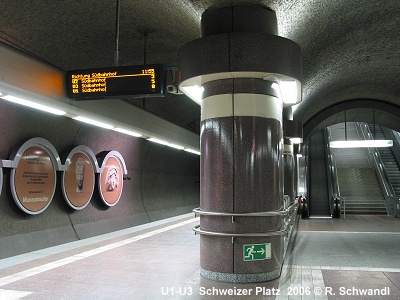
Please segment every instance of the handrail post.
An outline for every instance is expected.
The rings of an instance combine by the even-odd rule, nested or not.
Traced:
[[[343,197],[341,201],[343,205],[343,218],[345,219],[346,214],[345,213],[346,209],[345,208],[345,200]]]

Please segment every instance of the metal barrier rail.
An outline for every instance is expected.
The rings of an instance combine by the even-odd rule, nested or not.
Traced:
[[[218,236],[231,237],[233,243],[235,237],[258,237],[279,236],[288,237],[288,234],[290,227],[293,223],[294,218],[291,216],[295,213],[297,216],[297,211],[291,210],[298,204],[298,200],[286,209],[278,211],[263,212],[245,213],[234,213],[212,212],[204,211],[200,208],[192,209],[196,216],[198,213],[199,215],[220,216],[227,216],[232,217],[232,224],[235,217],[269,217],[274,216],[285,217],[289,217],[288,222],[285,222],[285,228],[282,230],[269,231],[262,233],[229,233],[209,231],[201,229],[200,224],[192,228],[195,234],[201,234],[205,235]]]
[[[288,231],[287,229],[274,231],[270,231],[263,233],[230,233],[216,232],[204,230],[200,229],[200,225],[196,225],[198,226],[193,227],[193,231],[197,234],[201,234],[208,235],[216,236],[233,237],[231,238],[240,237],[258,237],[277,236],[283,236],[287,237]]]
[[[240,217],[263,217],[282,216],[286,216],[290,213],[289,212],[294,206],[298,204],[297,200],[296,202],[287,208],[283,210],[276,211],[262,212],[240,213],[217,212],[215,212],[205,211],[200,208],[196,208],[192,211],[197,215],[221,216]]]
[[[298,198],[294,203],[287,208],[288,214],[285,220],[285,224],[287,232],[288,230],[289,232],[296,219],[298,212],[299,203]]]
[[[287,208],[285,210],[289,212],[295,207],[299,204],[298,199],[296,199],[296,201],[291,205]]]

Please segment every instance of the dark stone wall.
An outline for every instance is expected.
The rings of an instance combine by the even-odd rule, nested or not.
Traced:
[[[145,139],[132,137],[113,131],[100,128],[82,123],[66,117],[55,116],[0,100],[0,159],[7,160],[13,150],[31,138],[40,137],[48,140],[55,147],[59,154],[68,153],[73,145],[86,145],[96,154],[103,151],[114,150],[119,151],[124,158],[131,180],[124,180],[124,187],[120,201],[114,207],[106,207],[102,202],[96,189],[88,206],[82,210],[76,212],[66,204],[61,191],[61,172],[57,174],[58,181],[55,195],[49,207],[40,214],[31,216],[21,211],[13,201],[10,185],[10,169],[3,168],[4,177],[0,201],[0,259],[19,254],[129,227],[189,212],[199,205],[200,156],[146,141]]]

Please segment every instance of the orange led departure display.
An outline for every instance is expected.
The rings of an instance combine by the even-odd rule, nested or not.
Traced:
[[[67,93],[68,97],[78,100],[93,99],[98,99],[110,97],[124,96],[143,97],[156,97],[163,96],[164,89],[163,70],[162,65],[148,65],[144,66],[134,66],[112,67],[91,69],[67,71]]]

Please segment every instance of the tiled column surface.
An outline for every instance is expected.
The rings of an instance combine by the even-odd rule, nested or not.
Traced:
[[[242,213],[275,211],[282,208],[283,192],[281,178],[282,154],[282,127],[281,123],[282,103],[274,94],[271,83],[265,80],[247,79],[230,79],[206,84],[202,106],[201,159],[201,209],[210,212]],[[237,238],[201,235],[201,259],[202,275],[211,279],[232,282],[251,282],[271,280],[279,276],[282,262],[283,248],[283,236],[267,237],[243,237]],[[219,233],[264,233],[268,231],[277,231],[282,229],[282,217],[235,217],[233,222],[230,216],[209,216],[201,215],[201,229]],[[243,245],[254,244],[268,244],[271,243],[271,257],[261,260],[245,261]],[[247,90],[249,86],[261,93],[256,95]]]

